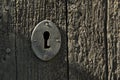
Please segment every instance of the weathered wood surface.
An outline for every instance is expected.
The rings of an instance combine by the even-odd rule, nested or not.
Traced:
[[[105,30],[104,30],[106,27],[105,22],[106,24],[106,15],[105,17],[106,11],[106,4],[105,0],[68,0],[68,33],[69,57],[69,74],[70,80],[107,80],[106,73],[106,54],[105,50],[106,50],[105,44],[106,36],[103,34],[105,34]]]
[[[14,44],[15,46],[14,42],[15,40],[14,36],[16,35],[12,34],[12,26],[10,25],[11,21],[10,16],[11,18],[10,13],[11,11],[7,9],[10,8],[11,4],[12,3],[8,0],[0,0],[0,80],[16,80],[16,69],[15,54],[15,48]]]
[[[3,42],[1,43],[0,44],[0,60],[2,60],[2,62],[0,62],[0,80],[67,80],[67,62],[65,58],[67,57],[67,53],[66,34],[66,11],[65,0],[11,0],[12,4],[12,12],[10,12],[11,16],[12,17],[8,20],[13,22],[10,23],[10,25],[14,27],[11,27],[7,24],[5,24],[10,22],[7,22],[5,23],[1,22],[2,25],[3,23],[0,33],[0,42]],[[31,48],[31,46],[30,39],[33,28],[35,27],[37,23],[46,19],[50,20],[55,23],[60,30],[60,31],[62,35],[62,46],[57,56],[56,56],[51,60],[48,62],[41,61],[41,60],[37,58]],[[11,52],[11,53],[9,56],[5,51],[7,47],[9,47],[15,52]],[[9,38],[8,33],[15,35],[12,39],[10,38],[9,40],[8,36]],[[5,20],[7,20],[8,21],[7,16],[4,16]],[[8,61],[6,58],[8,55],[10,59]],[[14,43],[13,46],[9,44],[13,44],[10,41],[11,39],[13,43]],[[8,28],[11,28],[12,32],[10,32]],[[6,2],[1,3],[4,5],[5,3]]]
[[[69,80],[120,80],[120,1],[118,0],[0,0],[0,80]],[[37,58],[31,48],[31,44],[30,39],[32,31],[36,24],[41,21],[46,19],[50,20],[55,23],[60,30],[62,37],[62,45],[59,53],[53,59],[48,62],[44,62]],[[68,36],[68,43],[67,40],[67,34]],[[67,59],[69,59],[69,64],[67,60]],[[69,71],[69,76],[67,75]],[[65,22],[68,21],[68,23]],[[68,46],[68,51],[67,50]],[[66,2],[67,1],[67,5]]]
[[[108,33],[107,31],[108,37],[107,35],[108,41],[108,63],[109,67],[108,70],[109,68],[109,73],[108,80],[120,80],[120,0],[108,0],[108,15],[107,13],[108,17],[107,27]]]

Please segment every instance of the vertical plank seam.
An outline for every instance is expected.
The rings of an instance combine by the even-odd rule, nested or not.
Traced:
[[[108,0],[105,0],[105,13],[104,26],[104,39],[105,53],[105,68],[106,72],[105,70],[106,74],[105,72],[106,76],[105,75],[106,79],[107,80],[108,80],[108,50],[107,52],[108,48],[107,35],[107,26],[108,22],[107,24],[108,19],[108,15],[107,17],[108,11]]]
[[[67,51],[66,49],[67,53],[67,79],[69,80],[69,62],[68,49],[68,11],[67,4],[68,6],[67,0],[65,0],[65,4],[66,14],[66,47]]]
[[[16,32],[17,34],[16,29],[16,25],[15,25],[14,25],[14,30],[15,28],[14,32],[15,30],[14,34],[15,32],[15,57],[16,69],[16,80],[17,80],[17,72],[18,74],[17,69],[17,55],[16,48],[17,50],[16,46],[17,47],[16,41],[17,37],[16,39]],[[17,19],[17,15],[16,4],[17,0],[15,0],[15,8],[14,6],[15,10],[14,14],[15,13],[14,15],[16,16],[14,16],[15,18],[16,19]],[[15,24],[16,24],[17,23],[15,21],[18,21],[16,20],[15,20],[14,23]]]

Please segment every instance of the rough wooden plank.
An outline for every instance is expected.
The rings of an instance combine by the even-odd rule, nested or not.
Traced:
[[[65,0],[15,0],[14,3],[14,21],[13,25],[15,26],[15,31],[16,39],[15,44],[16,42],[16,51],[17,71],[17,75],[16,80],[67,80],[67,61],[65,60],[67,52],[66,45],[66,13],[65,4]],[[37,23],[46,19],[50,20],[55,23],[60,30],[62,35],[62,45],[58,55],[51,60],[47,62],[42,61],[36,57],[34,53],[31,48],[31,46],[30,39],[33,28],[35,27]]]
[[[68,34],[69,56],[69,67],[70,71],[69,72],[70,80],[107,80],[106,75],[106,62],[105,55],[106,57],[105,50],[106,48],[104,42],[105,44],[105,38],[104,34],[106,15],[105,17],[106,4],[104,0],[68,0]]]
[[[109,71],[109,74],[108,79],[111,80],[120,80],[120,0],[108,0],[108,19],[107,28],[108,32],[107,30],[108,38],[107,36],[108,40],[108,61],[109,69],[108,67]]]
[[[11,15],[12,11],[11,13],[11,8],[10,8],[12,4],[11,5],[11,0],[0,0],[0,80],[16,80],[16,70],[15,55],[15,50],[14,52],[15,47],[14,44],[15,46],[14,42],[15,36],[12,30],[13,28],[11,25]]]

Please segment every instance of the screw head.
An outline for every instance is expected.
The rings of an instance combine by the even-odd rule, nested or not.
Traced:
[[[48,26],[49,24],[49,22],[46,22],[45,25]]]
[[[37,42],[37,40],[34,40],[34,42]]]
[[[10,53],[11,51],[10,47],[9,49],[8,47],[6,50],[6,53]]]
[[[55,39],[57,40],[55,41],[60,43],[61,41],[59,39]]]

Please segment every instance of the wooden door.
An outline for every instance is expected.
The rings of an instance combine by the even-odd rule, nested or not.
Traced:
[[[118,0],[61,0],[0,0],[0,80],[120,80],[120,1]],[[31,47],[31,43],[30,38],[31,38],[31,34],[35,26],[41,21],[48,19],[55,23],[60,31],[62,38],[62,44],[59,52],[54,58],[49,61],[43,61],[36,57]]]

